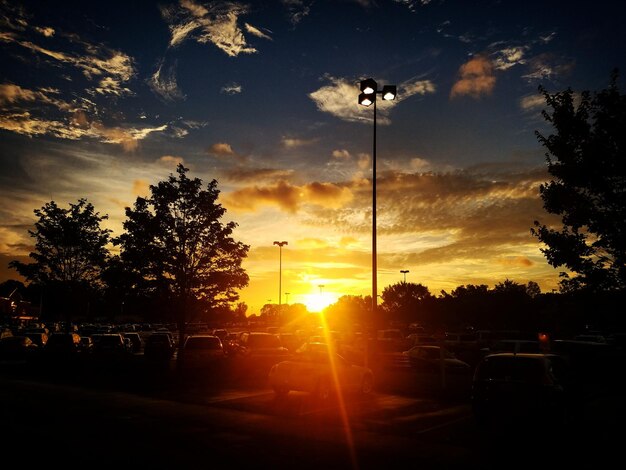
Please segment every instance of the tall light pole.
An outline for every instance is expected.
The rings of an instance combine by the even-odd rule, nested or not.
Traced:
[[[290,293],[288,292],[285,293],[286,299],[286,304],[289,304],[289,297]]]
[[[322,289],[326,286],[322,285],[317,286],[319,287],[320,291],[320,296],[322,293]]]
[[[360,81],[360,93],[358,97],[358,104],[365,106],[369,106],[374,105],[373,112],[373,139],[372,162],[372,316],[374,321],[377,321],[376,315],[377,307],[377,236],[376,213],[376,136],[377,115],[376,110],[377,94],[381,94],[383,100],[393,100],[396,96],[396,85],[387,85],[383,86],[382,90],[378,90],[378,85],[376,81],[371,78]]]
[[[280,313],[282,294],[282,247],[285,245],[289,245],[287,241],[278,242],[280,241],[275,241],[274,240],[273,245],[278,245],[279,247],[279,297],[278,295],[279,301],[279,311]]]
[[[400,270],[401,273],[404,274],[404,283],[406,283],[406,274],[409,273],[409,270]]]

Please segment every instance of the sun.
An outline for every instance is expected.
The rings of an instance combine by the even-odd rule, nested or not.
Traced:
[[[328,306],[334,302],[332,296],[325,294],[321,293],[319,294],[308,294],[304,296],[304,303],[308,311],[312,313],[318,313]]]

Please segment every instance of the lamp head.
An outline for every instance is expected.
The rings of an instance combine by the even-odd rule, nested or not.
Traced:
[[[377,85],[376,81],[371,78],[367,78],[369,79],[363,80],[360,83],[360,91],[361,91],[366,94],[372,94],[376,92],[377,90]]]
[[[365,106],[369,106],[373,104],[375,99],[375,94],[373,93],[366,93],[364,92],[359,94],[358,101],[359,104]]]
[[[395,85],[385,85],[384,87],[383,85],[382,96],[383,100],[394,100],[396,97],[397,92],[396,87]]]

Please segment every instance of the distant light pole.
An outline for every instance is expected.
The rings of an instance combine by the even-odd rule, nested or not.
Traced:
[[[373,140],[372,163],[372,317],[376,322],[377,298],[377,240],[376,217],[376,129],[377,119],[376,110],[377,94],[381,94],[383,100],[394,100],[396,96],[396,85],[386,85],[379,91],[377,82],[371,78],[360,81],[360,93],[358,97],[358,104],[365,106],[374,105],[373,118]]]
[[[273,245],[278,245],[279,247],[279,302],[279,312],[280,310],[282,295],[282,247],[285,245],[289,245],[287,241],[278,242],[280,241],[275,241],[274,240]]]
[[[322,294],[322,290],[325,286],[323,285],[319,285],[320,292],[320,296]]]
[[[290,303],[289,302],[289,297],[290,293],[288,292],[285,293],[286,299],[286,304]]]
[[[406,274],[410,272],[409,270],[400,270],[401,273],[404,274],[404,283],[406,283]]]

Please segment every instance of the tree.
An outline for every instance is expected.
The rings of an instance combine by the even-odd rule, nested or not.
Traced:
[[[231,235],[237,224],[233,222],[224,223],[220,221],[226,211],[217,201],[219,194],[216,179],[209,182],[206,189],[202,189],[202,179],[187,177],[188,168],[179,163],[176,176],[170,175],[168,179],[150,187],[151,194],[149,198],[137,198],[133,208],[126,208],[125,232],[114,241],[121,247],[120,258],[127,268],[135,273],[135,290],[147,292],[164,300],[166,305],[173,309],[179,326],[182,347],[187,319],[197,312],[221,311],[239,298],[236,290],[248,285],[248,277],[241,265],[250,247],[235,240]]]
[[[383,303],[381,307],[388,315],[390,319],[395,319],[407,322],[414,321],[419,321],[423,313],[425,304],[433,298],[428,288],[421,284],[401,282],[385,287],[382,294]]]
[[[33,264],[11,261],[8,266],[15,269],[30,282],[44,287],[50,295],[55,295],[63,303],[56,308],[63,309],[68,316],[81,304],[85,303],[85,296],[102,287],[101,274],[109,255],[106,245],[110,242],[110,230],[101,228],[100,223],[109,217],[95,212],[93,205],[85,199],[79,199],[76,204],[69,203],[69,209],[60,208],[54,201],[47,203],[40,209],[33,210],[38,220],[28,234],[35,239],[35,250],[28,255],[34,260]]]
[[[551,94],[540,88],[552,112],[543,112],[544,119],[557,131],[547,137],[536,131],[537,138],[547,150],[548,170],[553,179],[539,188],[547,212],[561,217],[563,227],[559,230],[535,221],[531,233],[548,247],[542,250],[551,266],[566,267],[573,275],[562,273],[561,287],[565,292],[584,288],[594,292],[626,289],[626,164],[626,96],[620,93],[617,83],[618,75],[615,70],[608,88],[592,94],[585,90],[580,96],[580,103],[575,107],[575,95],[571,89]]]

